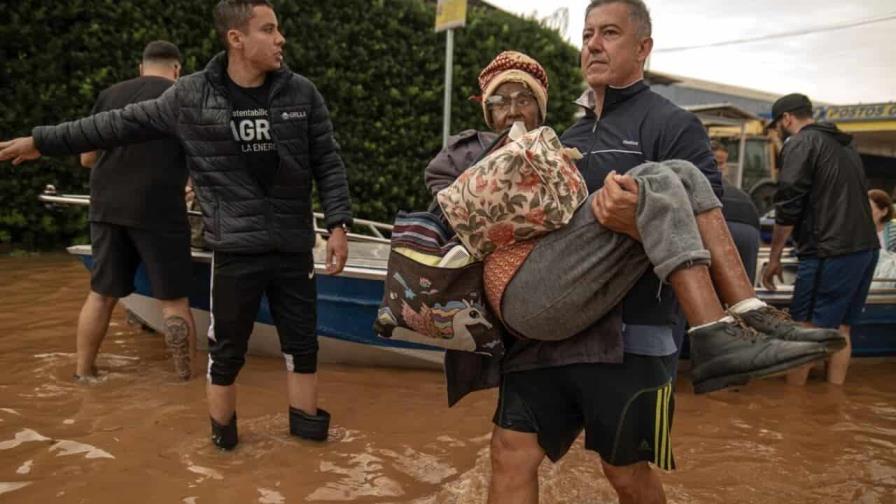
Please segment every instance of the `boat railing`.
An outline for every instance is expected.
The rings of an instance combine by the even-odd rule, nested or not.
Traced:
[[[354,219],[353,224],[347,234],[348,240],[389,244],[393,225],[364,219]],[[48,185],[42,194],[38,196],[39,201],[50,204],[57,205],[80,206],[89,206],[91,198],[87,195],[71,194],[58,194],[52,185]],[[329,236],[329,231],[320,224],[324,219],[324,213],[314,212],[314,228],[316,233],[322,236]],[[201,212],[189,210],[187,215],[201,216]],[[356,229],[362,232],[352,232]]]
[[[784,249],[781,259],[781,263],[785,270],[784,283],[780,285],[776,291],[765,289],[761,282],[761,276],[769,260],[769,247],[765,246],[760,248],[757,260],[757,273],[754,286],[758,296],[765,300],[789,300],[791,295],[799,261],[790,247]],[[876,277],[872,279],[870,292],[866,302],[870,304],[887,304],[896,303],[896,278],[882,277]]]

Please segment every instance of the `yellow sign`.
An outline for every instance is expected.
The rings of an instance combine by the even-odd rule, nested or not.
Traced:
[[[438,32],[446,30],[465,26],[467,6],[467,0],[438,0],[436,14],[435,31]]]
[[[896,103],[881,103],[877,104],[838,106],[826,106],[817,108],[815,114],[816,120],[823,120],[835,122],[846,121],[857,121],[880,120],[896,119]]]

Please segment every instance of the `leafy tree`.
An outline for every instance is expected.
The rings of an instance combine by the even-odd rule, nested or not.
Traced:
[[[434,3],[417,0],[344,0],[336,1],[285,0],[274,3],[287,40],[285,56],[289,67],[313,80],[327,100],[348,170],[355,212],[358,217],[389,221],[398,209],[424,208],[430,199],[423,184],[422,170],[441,146],[445,35],[434,31]],[[5,5],[6,22],[0,26],[0,138],[27,135],[33,125],[51,124],[87,115],[101,89],[136,75],[142,47],[153,39],[166,39],[178,44],[185,57],[185,72],[199,71],[220,48],[210,20],[213,1],[177,0],[70,0],[66,2],[20,0]],[[583,87],[577,67],[577,52],[556,33],[529,19],[523,19],[474,1],[466,27],[456,32],[453,81],[452,131],[484,127],[479,105],[468,100],[478,93],[477,74],[499,51],[514,49],[530,54],[545,66],[550,82],[549,123],[560,131],[571,123],[575,108],[572,102]],[[0,240],[29,248],[47,248],[87,239],[84,210],[47,211],[35,198],[48,183],[67,193],[87,193],[89,172],[73,158],[46,158],[22,167],[0,164]]]

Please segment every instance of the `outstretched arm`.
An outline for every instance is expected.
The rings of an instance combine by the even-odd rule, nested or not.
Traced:
[[[11,160],[13,165],[18,165],[23,162],[37,159],[43,154],[35,147],[34,137],[22,137],[0,143],[0,162]]]
[[[170,88],[158,98],[129,105],[122,109],[103,112],[81,119],[54,126],[42,126],[35,128],[32,132],[36,146],[41,153],[48,155],[76,154],[99,149],[109,149],[124,145],[158,139],[176,133],[177,115],[176,99],[177,85]]]
[[[108,149],[123,145],[156,139],[175,134],[177,119],[175,99],[175,86],[171,86],[163,95],[156,99],[129,105],[123,109],[102,112],[85,118],[52,126],[41,126],[34,128],[30,137],[23,137],[0,143],[0,161],[12,160],[14,165],[39,158],[42,155],[55,155],[76,154],[102,149]]]

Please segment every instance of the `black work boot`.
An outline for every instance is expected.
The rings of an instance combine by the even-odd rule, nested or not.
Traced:
[[[211,435],[212,442],[219,448],[223,450],[232,450],[237,444],[238,440],[236,412],[234,413],[230,421],[227,425],[220,424],[210,417],[212,434]]]
[[[780,373],[807,363],[822,359],[827,355],[824,345],[808,342],[786,341],[772,338],[735,322],[720,321],[699,329],[692,330],[689,334],[694,392],[698,395],[727,387],[746,384],[750,379],[760,378]]]
[[[301,438],[316,441],[325,441],[328,436],[328,432],[330,421],[330,414],[321,408],[317,408],[317,415],[310,415],[297,408],[289,407],[289,421],[290,433]]]
[[[748,326],[773,338],[788,341],[803,341],[823,344],[830,354],[846,347],[847,341],[836,329],[824,328],[812,328],[803,326],[793,321],[788,314],[771,306],[760,308],[737,314],[731,314],[740,319]]]

